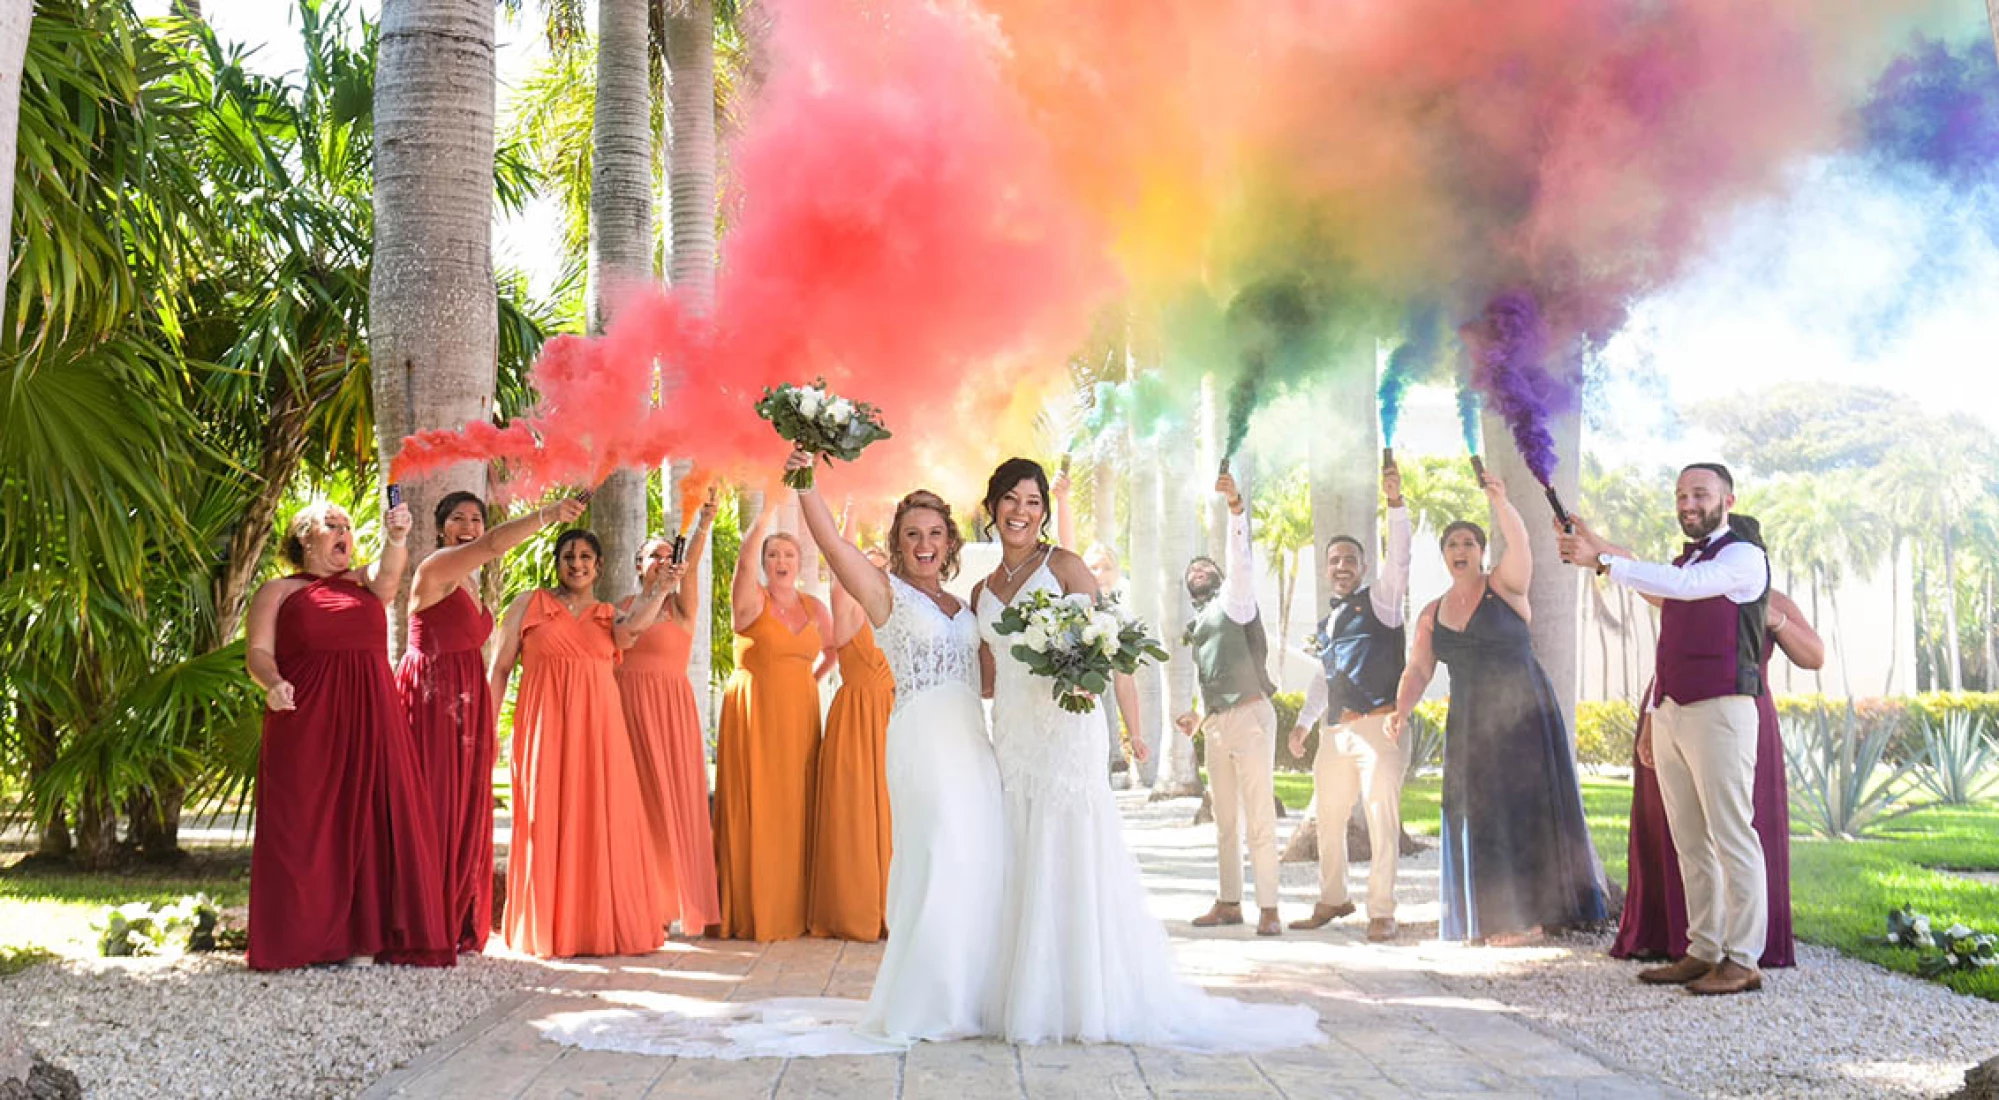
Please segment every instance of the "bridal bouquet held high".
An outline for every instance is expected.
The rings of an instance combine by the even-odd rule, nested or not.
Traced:
[[[1143,659],[1165,662],[1169,657],[1157,639],[1151,637],[1144,623],[1128,614],[1116,600],[1075,594],[1060,597],[1042,589],[1018,597],[1001,615],[993,629],[1002,636],[1021,635],[1010,651],[1035,675],[1050,678],[1052,695],[1064,710],[1082,714],[1094,709],[1097,697],[1109,690],[1113,673],[1133,674]]]
[[[809,387],[786,384],[767,389],[755,406],[758,416],[772,423],[779,436],[798,449],[842,461],[854,461],[866,447],[892,435],[882,424],[877,407],[830,394],[822,377]],[[783,478],[788,487],[801,490],[813,487],[813,466],[787,472]]]

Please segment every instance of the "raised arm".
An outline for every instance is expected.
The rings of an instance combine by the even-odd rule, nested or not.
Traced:
[[[1801,669],[1817,670],[1823,667],[1826,653],[1825,643],[1803,614],[1801,609],[1786,593],[1771,589],[1766,620],[1769,634],[1791,662]]]
[[[1402,625],[1412,556],[1412,524],[1402,496],[1400,471],[1392,465],[1383,471],[1382,489],[1387,511],[1388,533],[1386,557],[1381,561],[1374,584],[1370,587],[1370,598],[1375,615],[1384,625],[1392,628]]]
[[[1253,570],[1253,559],[1247,509],[1232,475],[1223,472],[1217,479],[1216,490],[1225,500],[1229,510],[1224,555],[1224,586],[1222,596],[1225,614],[1235,623],[1245,624],[1258,617]]]
[[[697,581],[692,585],[684,583],[676,587],[667,602],[667,612],[682,623],[690,623],[699,612],[698,570],[710,536],[714,518],[718,510],[718,488],[711,484],[704,502],[699,509],[697,521],[688,538],[683,563]]]
[[[1433,645],[1433,630],[1440,601],[1434,601],[1418,615],[1415,640],[1397,691],[1396,709],[1389,722],[1390,737],[1399,739],[1415,706],[1420,700],[1434,677],[1436,661]]]
[[[766,506],[750,529],[743,537],[733,575],[731,594],[732,598],[732,627],[737,634],[746,631],[763,611],[767,595],[758,578],[759,559],[764,535],[773,518],[774,509]]]
[[[497,710],[502,706],[508,684],[519,656],[522,626],[526,609],[535,592],[531,590],[518,596],[504,614],[497,643],[488,674],[493,706]]]
[[[684,565],[670,562],[658,562],[648,569],[643,579],[640,592],[629,601],[625,610],[613,622],[613,639],[620,649],[628,648],[636,642],[641,634],[662,618],[666,601],[681,585],[685,570]]]
[[[414,521],[407,503],[399,503],[384,514],[385,544],[379,559],[360,570],[366,585],[375,596],[386,604],[391,603],[397,594],[408,559],[407,537]]]
[[[281,579],[267,582],[259,588],[252,598],[247,615],[247,635],[246,668],[253,681],[266,692],[266,708],[273,711],[287,711],[295,708],[294,687],[279,672],[275,656],[275,622],[278,611],[286,598],[299,587],[298,582]]]
[[[1488,471],[1483,485],[1492,509],[1495,524],[1505,543],[1505,549],[1490,571],[1492,586],[1517,607],[1524,602],[1531,584],[1533,565],[1529,536],[1520,513],[1507,496],[1504,482]]]
[[[886,622],[892,609],[892,595],[887,577],[841,532],[828,504],[816,489],[808,488],[798,492],[802,517],[838,583],[866,614],[870,622],[878,626]],[[796,449],[787,460],[786,471],[812,466],[815,457]],[[888,536],[893,540],[896,532],[891,531]]]
[[[417,565],[412,587],[411,611],[423,610],[450,595],[452,589],[473,571],[497,559],[538,531],[552,524],[573,522],[583,515],[586,505],[574,499],[562,499],[488,529],[480,538],[464,545],[443,547],[433,552]]]

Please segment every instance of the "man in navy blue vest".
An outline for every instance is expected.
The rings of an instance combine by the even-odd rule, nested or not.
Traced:
[[[1405,750],[1386,728],[1407,658],[1403,608],[1411,560],[1411,522],[1402,498],[1399,471],[1391,463],[1383,469],[1382,485],[1389,525],[1387,557],[1374,584],[1364,585],[1367,561],[1362,541],[1348,534],[1335,535],[1327,544],[1325,562],[1331,598],[1329,614],[1319,622],[1313,641],[1324,675],[1314,678],[1290,736],[1292,756],[1302,756],[1311,725],[1325,715],[1313,766],[1317,807],[1320,895],[1312,916],[1292,922],[1292,929],[1316,929],[1355,911],[1347,886],[1346,824],[1356,801],[1364,801],[1371,851],[1367,898],[1368,940],[1387,943],[1395,938],[1395,882],[1401,830],[1400,795],[1406,764]]]
[[[1642,971],[1639,979],[1656,984],[1682,984],[1695,994],[1735,994],[1761,988],[1758,960],[1764,949],[1768,912],[1763,852],[1751,821],[1757,738],[1756,698],[1760,693],[1770,569],[1765,550],[1730,528],[1728,512],[1735,502],[1732,475],[1719,463],[1696,463],[1682,470],[1675,489],[1678,518],[1688,541],[1672,565],[1637,562],[1628,551],[1601,538],[1580,521],[1560,538],[1563,559],[1592,569],[1658,603],[1662,613],[1652,710],[1652,751],[1667,819],[1678,853],[1687,902],[1689,955],[1671,964]]]

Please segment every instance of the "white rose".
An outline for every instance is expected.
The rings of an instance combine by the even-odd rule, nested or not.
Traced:
[[[1106,635],[1099,641],[1098,646],[1100,653],[1105,657],[1114,657],[1120,647],[1119,639],[1114,635]]]
[[[844,426],[852,419],[854,409],[852,402],[843,398],[836,398],[826,407],[824,418],[831,424],[836,427]]]
[[[816,417],[824,401],[825,393],[814,387],[806,387],[797,391],[796,403],[799,411],[805,418],[812,418]]]
[[[1023,635],[1023,643],[1034,652],[1043,653],[1047,651],[1050,640],[1050,635],[1038,625],[1030,625]]]
[[[1100,612],[1092,617],[1092,624],[1099,635],[1115,636],[1121,630],[1121,625],[1116,617],[1106,613]]]
[[[1096,645],[1102,637],[1102,633],[1097,624],[1093,622],[1084,626],[1080,632],[1080,639],[1086,645]]]

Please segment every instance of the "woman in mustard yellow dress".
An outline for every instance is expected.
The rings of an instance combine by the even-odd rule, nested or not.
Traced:
[[[812,936],[861,941],[876,941],[886,933],[884,915],[891,848],[890,811],[885,768],[886,732],[894,701],[894,679],[861,605],[836,583],[833,589],[833,620],[842,682],[827,713],[817,781],[807,925]],[[887,555],[873,547],[865,553],[877,568],[887,568]]]
[[[715,838],[723,937],[764,942],[795,938],[806,932],[807,871],[820,733],[818,681],[836,664],[831,617],[824,605],[796,588],[803,558],[798,540],[788,533],[768,531],[773,513],[767,508],[744,538],[732,585],[732,616],[736,635],[736,669],[727,685],[717,740]]]

